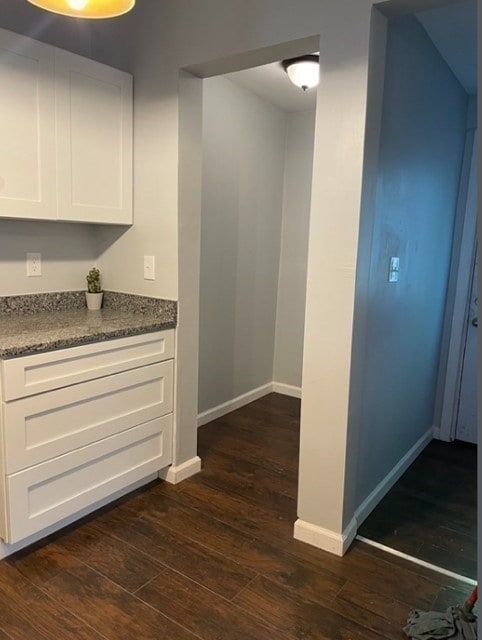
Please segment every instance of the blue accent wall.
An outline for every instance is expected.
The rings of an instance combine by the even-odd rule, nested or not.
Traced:
[[[368,313],[358,465],[358,505],[362,502],[418,440],[432,427],[441,339],[459,181],[464,147],[468,97],[414,16],[407,16],[389,21],[376,200],[367,305]],[[390,256],[400,257],[399,283],[387,283]]]

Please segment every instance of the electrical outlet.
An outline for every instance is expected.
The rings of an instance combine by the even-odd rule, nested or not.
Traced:
[[[26,269],[28,277],[40,277],[42,274],[41,253],[26,253]]]
[[[155,256],[144,256],[144,280],[155,280]]]

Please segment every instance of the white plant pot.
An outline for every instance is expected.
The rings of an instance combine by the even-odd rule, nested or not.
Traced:
[[[103,292],[99,293],[92,293],[86,292],[86,301],[88,310],[99,310],[102,305],[103,296]]]

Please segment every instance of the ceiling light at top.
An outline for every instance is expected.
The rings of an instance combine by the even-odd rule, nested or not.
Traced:
[[[319,55],[311,54],[285,60],[282,63],[283,68],[285,69],[291,82],[305,91],[310,88],[317,86],[319,83]]]
[[[67,3],[73,10],[80,11],[84,10],[87,4],[88,0],[67,0]]]
[[[130,11],[135,6],[135,0],[28,0],[31,4],[51,12],[72,17],[94,19],[117,17]]]

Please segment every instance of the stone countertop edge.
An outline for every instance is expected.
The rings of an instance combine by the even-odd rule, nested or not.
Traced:
[[[0,296],[0,317],[6,314],[14,314],[31,315],[43,312],[72,311],[86,309],[85,291],[66,291],[62,292],[55,292],[6,296]],[[177,301],[132,294],[108,291],[104,291],[102,309],[114,309],[136,313],[152,313],[169,311],[177,316]]]
[[[90,311],[86,309],[84,292],[63,292],[51,294],[37,294],[22,296],[0,297],[0,359],[8,359],[88,344],[175,328],[177,324],[177,301],[167,300],[105,291],[105,303],[101,311]]]

